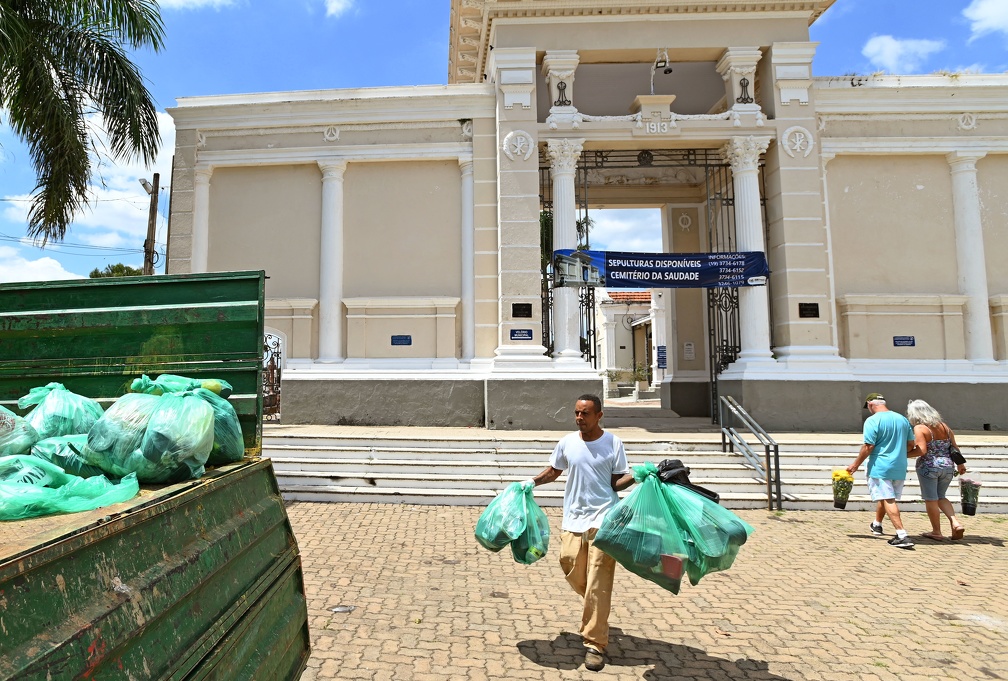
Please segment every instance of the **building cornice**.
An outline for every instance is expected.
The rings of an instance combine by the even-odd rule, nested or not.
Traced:
[[[492,87],[481,85],[454,85],[450,86],[423,86],[411,88],[381,88],[288,92],[184,98],[178,99],[178,106],[167,109],[177,128],[216,129],[227,128],[302,127],[400,122],[437,121],[490,117],[495,115],[496,100]]]
[[[979,155],[1008,153],[1008,139],[1000,137],[820,137],[821,154],[827,158],[839,155],[942,155],[954,152],[968,153],[973,152]]]
[[[918,113],[934,114],[979,113],[1008,113],[1008,74],[965,74],[959,75],[901,76],[849,76],[812,79],[817,112],[820,116],[851,115],[894,115],[901,116]]]
[[[409,161],[435,161],[471,159],[472,155],[471,143],[433,143],[372,146],[368,145],[355,146],[351,145],[295,148],[290,149],[278,148],[199,151],[196,169],[272,165],[293,165],[345,161],[356,162]]]
[[[833,4],[836,0],[769,0],[765,1],[745,0],[611,0],[605,4],[583,0],[451,0],[449,32],[448,83],[477,83],[482,81],[488,56],[490,37],[493,33],[493,23],[498,20],[532,19],[569,21],[576,19],[608,22],[621,17],[646,17],[709,14],[735,19],[740,14],[804,15],[810,25]]]

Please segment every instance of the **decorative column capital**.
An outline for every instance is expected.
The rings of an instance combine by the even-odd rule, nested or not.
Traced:
[[[322,174],[323,181],[330,180],[342,180],[348,163],[346,159],[325,159],[317,162]]]
[[[977,162],[986,156],[987,151],[968,151],[958,150],[946,154],[946,158],[950,166],[952,173],[967,172],[975,172]]]
[[[194,182],[198,184],[204,184],[209,183],[214,170],[214,166],[201,164],[195,167],[194,172]]]
[[[458,161],[462,175],[471,175],[473,172],[473,158],[471,154],[458,156]]]
[[[551,170],[554,174],[561,173],[573,173],[576,168],[577,162],[583,150],[584,139],[564,139],[547,139],[547,150],[551,163]]]
[[[721,156],[730,163],[733,173],[757,170],[760,155],[766,151],[772,138],[768,136],[752,136],[742,137],[731,137],[721,150]]]

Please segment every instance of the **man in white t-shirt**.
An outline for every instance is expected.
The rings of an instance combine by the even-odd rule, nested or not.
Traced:
[[[587,394],[578,398],[575,404],[575,419],[579,431],[561,438],[550,457],[549,466],[526,484],[538,485],[555,481],[565,470],[567,474],[564,495],[560,564],[570,585],[583,599],[583,610],[580,631],[586,648],[585,667],[596,672],[604,667],[609,628],[608,621],[616,560],[594,547],[594,538],[606,514],[619,500],[616,492],[633,484],[622,440],[600,428],[599,422],[603,415],[599,396]]]

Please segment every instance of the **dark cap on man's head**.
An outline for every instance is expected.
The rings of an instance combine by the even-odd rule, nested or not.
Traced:
[[[884,401],[885,399],[881,393],[873,392],[868,394],[864,401],[863,408],[868,408],[868,403],[876,400],[880,400]]]

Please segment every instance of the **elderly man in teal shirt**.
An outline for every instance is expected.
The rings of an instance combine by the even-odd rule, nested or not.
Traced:
[[[864,461],[868,460],[866,471],[869,491],[872,500],[877,502],[875,521],[870,524],[872,534],[883,535],[882,520],[887,514],[897,533],[888,543],[898,548],[912,549],[914,545],[903,527],[897,502],[900,498],[907,473],[909,453],[913,452],[915,444],[913,428],[906,417],[887,408],[885,399],[880,393],[869,393],[864,404],[871,414],[863,426],[863,444],[856,459],[847,469],[852,475]]]

